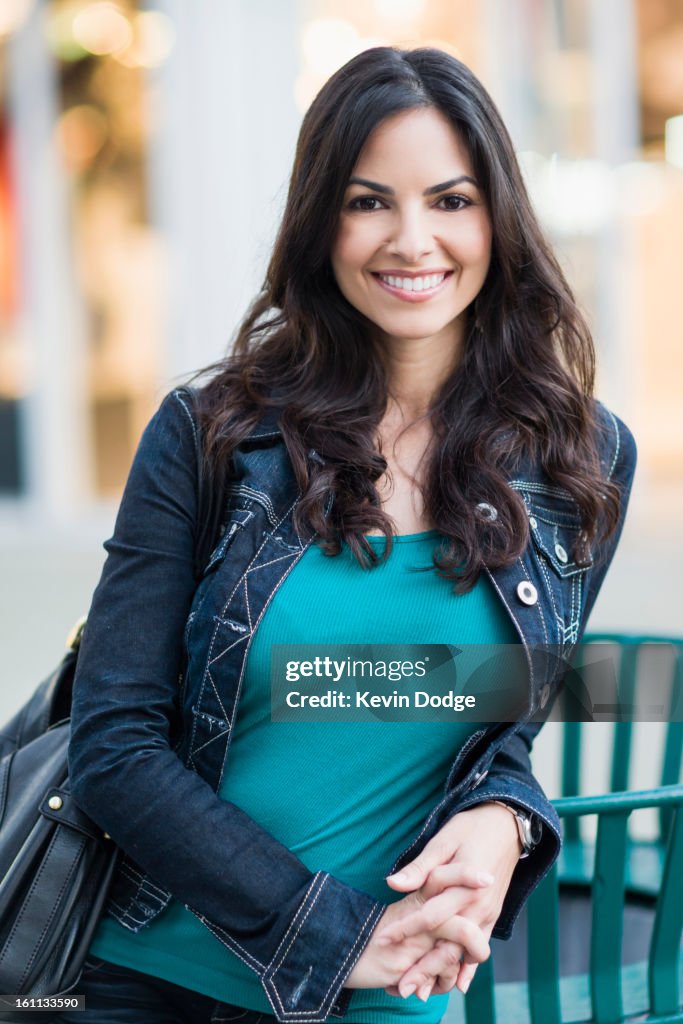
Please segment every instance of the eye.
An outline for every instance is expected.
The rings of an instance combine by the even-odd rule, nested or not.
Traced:
[[[447,203],[445,209],[448,211],[458,211],[472,205],[472,200],[463,195],[457,194],[452,194],[441,197],[438,203]]]
[[[348,205],[348,209],[369,212],[374,212],[378,207],[359,205],[360,204],[365,204],[380,203],[380,200],[372,196],[360,196],[350,201]]]

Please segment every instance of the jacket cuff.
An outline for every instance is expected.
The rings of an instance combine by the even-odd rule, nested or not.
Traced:
[[[561,844],[560,821],[554,808],[541,791],[523,784],[519,780],[509,781],[503,776],[495,775],[485,779],[474,789],[466,793],[451,810],[448,817],[484,802],[499,800],[536,815],[541,819],[543,826],[540,842],[528,856],[519,860],[512,877],[501,912],[492,932],[494,939],[510,939],[516,919],[533,889],[544,878],[559,855]]]
[[[283,1022],[323,1022],[330,1014],[341,1016],[346,1008],[351,992],[342,992],[344,983],[364,949],[386,905],[362,892],[345,885],[329,874],[317,872],[300,907],[279,944],[263,975],[262,983],[277,1020]],[[324,951],[332,948],[333,955],[326,956]]]

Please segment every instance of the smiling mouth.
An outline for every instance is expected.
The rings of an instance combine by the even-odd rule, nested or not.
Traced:
[[[426,300],[439,292],[448,278],[453,275],[453,271],[443,272],[416,277],[402,277],[398,275],[386,275],[372,272],[372,276],[384,290],[406,301],[417,302]]]

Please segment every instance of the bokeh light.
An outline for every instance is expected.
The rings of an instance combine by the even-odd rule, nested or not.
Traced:
[[[399,21],[415,21],[424,15],[427,4],[425,0],[373,0],[373,5],[376,12],[379,16],[392,22]]]
[[[302,33],[302,50],[304,58],[310,70],[321,75],[330,75],[358,52],[360,38],[357,30],[351,22],[342,19],[330,18],[318,18],[308,23]]]
[[[64,111],[57,124],[57,138],[65,163],[70,170],[81,171],[91,163],[106,141],[108,132],[106,118],[97,108],[90,104],[79,104]]]
[[[0,38],[18,30],[25,21],[33,6],[34,0],[0,0]]]
[[[156,68],[166,60],[173,48],[176,37],[175,27],[168,16],[158,11],[141,11],[133,17],[133,40],[130,46],[114,55],[118,61],[128,67]]]
[[[133,42],[133,31],[130,21],[124,12],[112,2],[105,1],[91,4],[79,11],[74,18],[72,31],[75,39],[84,49],[95,55],[113,54],[126,49]]]

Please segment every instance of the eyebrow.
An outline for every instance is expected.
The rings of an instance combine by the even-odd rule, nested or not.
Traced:
[[[478,184],[476,180],[466,175],[462,175],[457,177],[430,187],[424,190],[423,195],[426,196],[433,195],[446,190],[462,183],[469,183],[478,188]],[[349,185],[358,184],[383,194],[391,195],[395,195],[395,190],[388,186],[362,178],[353,176],[349,180]]]

